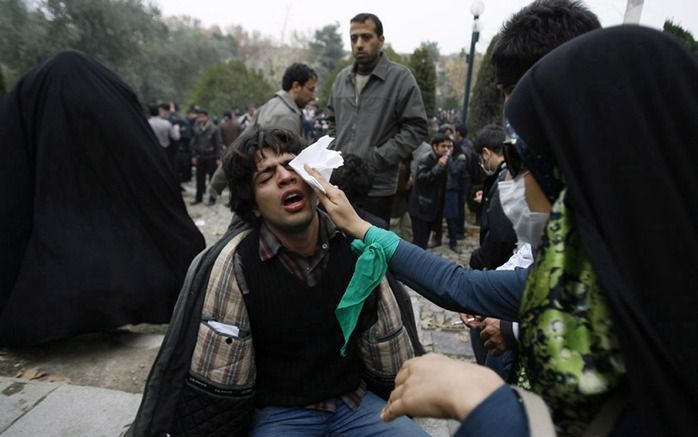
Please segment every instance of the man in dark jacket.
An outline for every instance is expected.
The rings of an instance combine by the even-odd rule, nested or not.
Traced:
[[[193,129],[193,135],[191,148],[193,152],[192,164],[196,166],[196,195],[192,205],[195,205],[202,202],[206,186],[206,175],[212,178],[216,169],[219,164],[223,146],[221,136],[218,128],[209,118],[208,112],[204,110],[199,110],[197,121]]]
[[[441,211],[447,175],[446,169],[450,159],[450,154],[453,150],[453,144],[448,136],[444,134],[437,134],[431,141],[432,150],[426,154],[418,158],[416,176],[409,200],[408,209],[412,223],[413,235],[413,244],[426,249],[431,228],[435,221],[441,219]]]
[[[427,120],[420,90],[414,77],[409,69],[388,59],[383,50],[384,39],[382,23],[376,15],[363,13],[357,15],[350,20],[350,38],[354,64],[345,68],[337,75],[327,105],[327,116],[331,126],[330,136],[337,136],[333,146],[345,153],[358,155],[371,166],[376,175],[369,194],[363,203],[366,210],[381,218],[385,223],[389,223],[393,197],[397,190],[399,166],[427,136]]]
[[[476,216],[476,223],[479,219],[480,205],[473,201],[474,188],[482,184],[486,175],[479,163],[479,158],[473,149],[472,143],[467,137],[468,131],[464,124],[459,123],[454,126],[454,153],[457,155],[463,154],[465,157],[465,171],[462,175],[460,188],[461,194],[459,209],[460,215],[457,220],[457,235],[460,240],[465,237],[465,223],[466,219],[465,208],[466,204],[470,212]]]
[[[286,130],[268,130],[249,135],[226,157],[225,168],[230,181],[231,203],[236,218],[227,234],[192,265],[165,340],[151,372],[139,413],[132,430],[135,435],[245,435],[251,425],[254,436],[283,435],[291,430],[306,435],[426,435],[410,418],[399,422],[383,423],[378,416],[386,403],[375,394],[377,389],[386,394],[402,363],[414,355],[407,330],[403,326],[398,306],[385,277],[364,302],[352,334],[347,335],[334,312],[351,281],[356,261],[348,239],[318,207],[314,192],[288,164],[302,148],[300,138]]]
[[[505,263],[511,256],[515,248],[517,239],[511,222],[504,213],[499,198],[498,182],[504,181],[508,173],[503,154],[503,142],[505,138],[503,129],[496,125],[489,125],[480,130],[474,144],[474,149],[479,157],[483,169],[489,174],[485,180],[482,192],[479,192],[481,201],[480,232],[480,247],[473,251],[469,263],[471,268],[481,270],[493,270]],[[495,350],[491,351],[485,348],[484,342],[481,338],[483,330],[491,334],[490,323],[499,326],[503,323],[496,319],[476,319],[471,321],[466,317],[466,325],[470,327],[471,344],[478,363],[486,365],[494,370],[505,380],[509,380],[516,356],[516,345],[510,322],[506,322],[507,329],[500,332],[507,340],[508,350],[503,352]],[[500,330],[496,330],[499,336]]]
[[[498,182],[504,181],[507,173],[503,152],[504,130],[496,125],[487,125],[479,132],[474,145],[475,151],[479,157],[485,171],[490,173],[485,180],[481,194],[480,239],[480,247],[473,251],[469,263],[470,267],[474,269],[495,269],[506,262],[512,254],[517,240],[511,221],[505,215],[499,200]]]

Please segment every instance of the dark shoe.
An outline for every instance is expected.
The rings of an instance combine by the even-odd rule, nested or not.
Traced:
[[[449,244],[449,248],[454,252],[457,254],[461,254],[461,250],[458,248],[458,244],[455,242],[450,242]]]
[[[456,239],[459,240],[464,240],[465,238],[465,234],[463,233],[459,233],[456,235]]]
[[[428,247],[430,248],[434,248],[438,247],[442,245],[442,241],[440,240],[433,240],[429,243]]]
[[[196,205],[202,203],[202,200],[195,200],[191,202],[190,205],[193,205],[191,206]]]
[[[216,201],[216,198],[212,196],[210,196],[208,200],[208,206],[210,206],[215,205]]]

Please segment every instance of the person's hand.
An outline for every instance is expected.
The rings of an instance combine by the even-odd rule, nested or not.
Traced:
[[[477,203],[482,203],[483,190],[479,190],[477,192],[476,190],[473,200]]]
[[[443,154],[439,159],[437,163],[442,168],[446,166],[448,161],[449,156],[447,154]]]
[[[339,229],[355,238],[362,239],[371,226],[371,224],[360,218],[347,198],[344,192],[337,187],[331,184],[317,171],[305,163],[304,167],[307,172],[317,180],[325,190],[326,194],[315,188],[314,189],[317,196],[332,220]]]
[[[508,350],[501,332],[501,322],[499,319],[491,318],[485,318],[482,323],[480,337],[487,349],[491,349],[493,355],[497,356]]]
[[[192,157],[191,161],[192,165],[197,165],[197,159],[196,157]]]
[[[395,388],[381,414],[381,420],[388,421],[404,415],[423,417],[448,418],[463,421],[470,412],[498,388],[504,384],[503,380],[494,372],[488,368],[467,362],[453,360],[442,355],[430,353],[426,355],[408,360],[404,363],[395,380]]]
[[[481,316],[472,315],[464,313],[459,313],[459,317],[466,327],[471,328],[480,329],[483,325]]]
[[[216,167],[219,167],[221,165],[221,161],[220,159],[216,159],[215,163]]]

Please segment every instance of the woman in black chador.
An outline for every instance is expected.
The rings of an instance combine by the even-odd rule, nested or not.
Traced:
[[[187,214],[175,176],[144,115],[133,91],[115,73],[78,51],[63,51],[26,74],[0,102],[0,189],[4,191],[0,207],[0,345],[24,345],[90,332],[103,331],[134,323],[163,323],[168,321],[189,263],[204,246],[204,239]]]

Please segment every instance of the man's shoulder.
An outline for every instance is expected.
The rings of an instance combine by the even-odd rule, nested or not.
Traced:
[[[409,78],[414,78],[414,77],[410,69],[404,65],[391,60],[387,56],[383,55],[383,58],[379,64],[378,67],[385,75]]]
[[[162,126],[171,126],[171,123],[167,120],[164,119],[160,117],[150,117],[149,116],[148,121],[152,126],[164,127]]]
[[[346,83],[345,82],[349,80],[349,78],[353,71],[354,65],[353,63],[343,68],[342,68],[335,78],[332,86],[333,90],[338,84]]]
[[[431,149],[426,151],[425,151],[417,157],[418,163],[428,163],[436,160],[436,156],[433,154]]]
[[[279,89],[276,94],[261,106],[258,111],[260,119],[264,117],[270,117],[281,113],[294,114],[297,110],[299,114],[300,110],[287,92]]]

